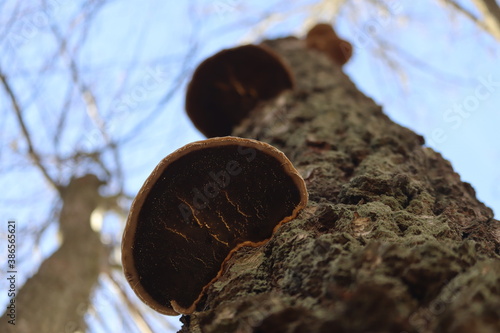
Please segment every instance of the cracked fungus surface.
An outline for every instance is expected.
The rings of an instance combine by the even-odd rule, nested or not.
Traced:
[[[171,302],[175,301],[175,312],[179,308],[186,313],[192,311],[204,288],[217,277],[223,265],[234,249],[243,246],[256,246],[268,240],[279,225],[295,217],[298,211],[303,208],[307,200],[304,183],[291,164],[281,152],[265,144],[247,140],[241,145],[243,140],[228,138],[229,142],[219,146],[219,139],[198,142],[180,150],[180,156],[166,158],[152,174],[141,190],[129,221],[126,244],[131,244],[132,260],[126,253],[124,261],[131,285],[135,287],[148,304],[163,306],[167,313],[171,312]]]

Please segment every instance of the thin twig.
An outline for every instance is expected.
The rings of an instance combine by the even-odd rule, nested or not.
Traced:
[[[467,17],[474,22],[474,23],[483,28],[485,28],[479,18],[466,9],[464,7],[453,0],[442,0],[444,3],[449,5],[459,12],[466,16]]]
[[[484,21],[466,9],[460,4],[453,0],[440,0],[448,5],[452,7],[458,12],[462,14],[470,20],[476,25],[480,28],[494,37],[495,39],[500,40],[500,22],[496,19],[500,20],[500,16],[499,12],[498,5],[495,4],[491,7],[496,6],[496,10],[490,11],[489,7],[486,7],[485,3],[487,3],[491,6],[490,1],[482,1],[476,0],[472,1],[476,4],[476,6],[483,15],[485,19]]]
[[[125,135],[121,138],[117,140],[117,143],[122,144],[127,143],[131,140],[137,138],[139,132],[140,132],[149,125],[153,123],[158,116],[161,115],[161,111],[165,109],[165,105],[169,103],[176,93],[182,86],[182,85],[188,76],[192,71],[192,62],[197,52],[198,44],[195,40],[190,45],[189,49],[180,67],[178,76],[173,79],[174,84],[163,96],[150,113],[140,121]]]
[[[27,142],[29,155],[35,164],[39,169],[42,173],[46,180],[60,193],[61,189],[60,185],[51,177],[47,169],[42,163],[40,158],[34,147],[30,134],[26,126],[20,106],[11,86],[8,81],[2,70],[0,68],[0,80],[10,100],[15,113],[22,132]]]
[[[96,127],[98,128],[106,143],[106,146],[110,148],[115,164],[115,173],[119,186],[119,192],[122,192],[123,188],[123,173],[121,164],[121,160],[117,145],[111,140],[111,137],[107,131],[106,126],[99,112],[97,101],[92,91],[81,79],[79,70],[75,60],[69,53],[67,46],[67,41],[57,27],[53,24],[52,29],[53,34],[59,43],[60,45],[59,51],[62,57],[67,59],[72,81],[78,89],[81,95],[86,107],[87,114]],[[98,163],[98,164],[110,179],[112,173],[103,163]]]
[[[377,38],[377,41],[381,48],[387,54],[389,53],[386,51],[392,52],[398,55],[398,57],[406,61],[410,65],[422,71],[432,75],[436,78],[444,81],[456,84],[459,83],[465,86],[475,82],[471,78],[463,77],[463,76],[447,72],[438,67],[434,66],[428,62],[420,59],[393,43],[389,40],[380,38]],[[402,68],[405,66],[399,66]]]
[[[106,276],[110,279],[110,281],[115,287],[121,298],[125,303],[125,305],[129,311],[134,322],[141,332],[154,332],[153,328],[150,325],[143,317],[140,311],[130,300],[120,284],[113,276],[111,272],[106,272]]]

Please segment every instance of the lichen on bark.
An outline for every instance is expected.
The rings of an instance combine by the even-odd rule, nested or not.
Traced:
[[[231,259],[222,277],[210,287],[195,313],[180,319],[185,323],[182,332],[470,332],[500,332],[500,227],[491,210],[478,200],[471,185],[463,182],[447,160],[426,145],[422,137],[390,120],[376,103],[359,91],[349,78],[324,55],[306,49],[303,42],[294,37],[264,42],[287,61],[296,78],[297,89],[258,106],[232,134],[265,141],[282,150],[301,173],[308,187],[310,202],[297,219],[284,224],[267,244],[258,248],[241,248]]]

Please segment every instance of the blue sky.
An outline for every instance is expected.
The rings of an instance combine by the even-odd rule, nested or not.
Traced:
[[[121,152],[126,192],[133,196],[157,163],[170,152],[190,142],[203,139],[183,112],[185,84],[195,66],[204,59],[222,49],[245,42],[294,34],[302,37],[305,31],[304,22],[328,21],[330,16],[327,10],[312,12],[305,5],[315,1],[254,1],[250,3],[236,0],[169,2],[114,1],[102,7],[93,20],[86,34],[78,21],[72,25],[68,23],[78,9],[76,3],[65,0],[51,0],[50,11],[37,11],[37,1],[27,2],[34,8],[19,17],[11,28],[0,41],[0,67],[8,72],[26,110],[28,126],[32,129],[36,145],[49,156],[55,151],[50,147],[51,133],[62,109],[68,111],[68,125],[59,152],[63,154],[79,149],[91,149],[104,145],[104,139],[88,116],[81,100],[76,99],[65,109],[64,102],[70,88],[65,61],[47,61],[58,55],[49,28],[56,23],[64,33],[76,32],[69,43],[82,74],[82,80],[95,92],[100,114],[111,137],[116,139],[129,136]],[[480,199],[495,211],[497,219],[500,211],[500,175],[499,123],[500,87],[499,44],[461,16],[451,14],[430,0],[416,2],[386,1],[391,12],[376,11],[358,1],[343,9],[335,25],[340,35],[354,43],[356,55],[344,69],[360,90],[375,100],[395,122],[408,127],[425,137],[428,145],[448,159],[464,181],[471,183]],[[3,218],[16,218],[21,230],[28,231],[56,219],[51,215],[56,197],[39,174],[24,157],[25,146],[3,90],[0,94],[0,137],[3,144],[0,153],[0,183],[5,192],[0,197]],[[56,227],[53,223],[43,235],[40,247],[32,250],[33,240],[27,236],[20,245],[23,256],[23,279],[33,273],[43,258],[57,247]],[[119,242],[123,223],[114,215],[105,219],[105,234],[110,242]],[[183,83],[157,113],[152,113],[165,93],[179,82],[180,77]],[[282,13],[268,25],[261,26],[263,15],[277,12]],[[5,12],[17,2],[10,0],[0,5],[0,13]],[[129,130],[145,119],[150,120],[131,136]],[[106,331],[97,323],[92,329],[96,332]],[[103,157],[111,166],[114,159],[108,154]],[[103,192],[112,193],[117,188],[114,184]],[[6,18],[2,17],[0,26],[5,28]],[[108,288],[95,298],[103,298]],[[81,174],[89,170],[82,168],[76,171]],[[386,48],[380,46],[381,41],[388,44]],[[466,0],[461,2],[472,8]],[[5,254],[0,252],[2,262]]]

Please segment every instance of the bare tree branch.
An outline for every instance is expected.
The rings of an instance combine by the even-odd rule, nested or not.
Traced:
[[[185,57],[180,67],[179,74],[174,79],[175,84],[166,92],[150,114],[149,114],[136,124],[128,133],[118,140],[118,144],[123,144],[137,137],[137,133],[143,130],[157,118],[161,114],[160,112],[169,101],[174,97],[176,92],[181,88],[184,81],[192,71],[192,63],[198,48],[197,40],[193,38]]]
[[[125,305],[129,311],[135,324],[140,331],[141,332],[152,333],[154,331],[150,324],[145,320],[143,314],[139,310],[137,306],[133,304],[126,293],[123,288],[113,275],[109,270],[106,274],[110,281],[115,287],[115,291],[119,294],[122,301],[124,301]]]
[[[448,5],[455,9],[457,11],[464,15],[472,21],[481,28],[486,30],[485,26],[483,24],[478,17],[466,9],[460,4],[453,0],[441,0],[444,4]]]
[[[2,24],[2,31],[0,31],[0,35],[2,38],[1,40],[5,37],[9,36],[9,34],[17,19],[19,19],[19,14],[21,5],[21,1],[20,1],[18,2],[17,2],[14,9],[13,9],[11,14],[8,20],[5,24]],[[3,1],[0,8],[0,12],[2,12],[5,4]]]
[[[500,8],[495,0],[474,0],[472,1],[483,15],[483,20],[486,27],[492,36],[500,42]]]
[[[474,83],[472,79],[459,75],[445,71],[438,67],[433,65],[429,62],[418,58],[403,48],[393,43],[389,40],[380,38],[376,38],[379,46],[378,51],[383,52],[384,58],[388,61],[388,65],[397,73],[402,71],[402,68],[406,68],[406,65],[400,65],[401,60],[405,60],[406,64],[413,66],[415,68],[434,76],[437,79],[456,84],[467,85]],[[397,57],[390,56],[390,53],[395,53]]]
[[[490,34],[496,39],[500,42],[500,9],[498,5],[494,0],[473,0],[476,6],[483,16],[483,20],[482,20],[454,0],[440,0],[445,4],[450,6],[460,13],[461,13],[486,32]]]
[[[63,135],[63,131],[65,127],[67,117],[68,113],[67,111],[71,104],[72,96],[72,92],[69,88],[66,94],[66,97],[62,105],[59,118],[53,135],[53,143],[55,151],[57,152],[60,146],[61,139]]]
[[[53,24],[52,31],[60,46],[59,50],[61,57],[66,58],[68,62],[68,66],[72,81],[78,89],[86,106],[87,114],[102,135],[106,144],[111,150],[115,164],[115,171],[111,172],[103,163],[99,164],[109,178],[114,174],[118,180],[119,190],[121,193],[123,189],[123,174],[120,155],[117,144],[116,146],[107,130],[105,123],[100,114],[97,101],[91,89],[83,81],[80,76],[80,71],[74,57],[69,52],[67,48],[68,41],[62,34],[60,30]],[[80,41],[79,45],[82,45],[83,41]]]
[[[35,149],[31,138],[30,133],[27,128],[22,112],[17,99],[13,91],[11,86],[8,81],[6,76],[2,73],[4,73],[0,68],[0,80],[10,100],[16,115],[16,117],[22,132],[27,142],[29,155],[32,159],[34,163],[40,170],[47,181],[59,192],[61,191],[60,185],[53,179],[46,168],[42,163],[39,155]]]

